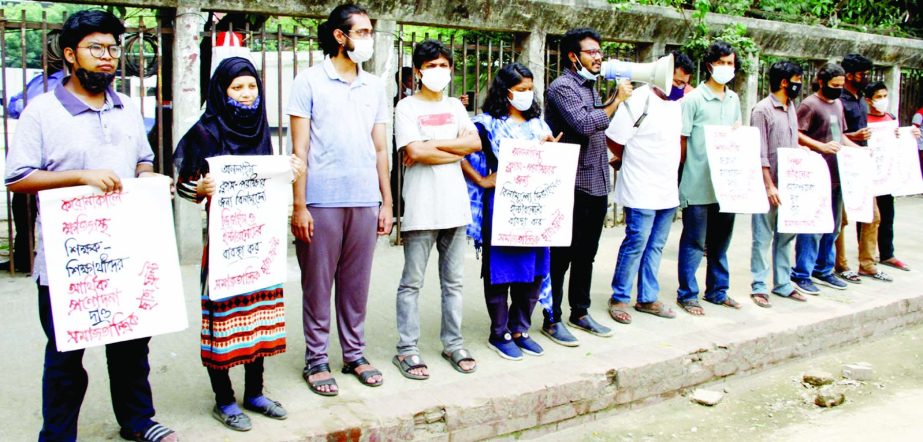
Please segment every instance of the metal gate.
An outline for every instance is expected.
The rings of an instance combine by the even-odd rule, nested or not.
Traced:
[[[0,76],[4,154],[8,152],[19,114],[36,95],[49,91],[61,80],[63,58],[57,42],[57,35],[67,15],[49,18],[43,10],[40,21],[28,20],[25,9],[17,16],[8,16],[0,8]],[[163,27],[157,10],[139,9],[133,11],[134,15],[121,42],[123,51],[114,87],[131,98],[141,111],[155,156],[154,169],[159,172],[172,175],[172,145],[164,140],[169,127],[164,117],[165,101],[164,75],[169,75],[162,61],[165,35],[172,31]],[[35,197],[30,195],[14,195],[7,190],[5,194],[6,214],[6,250],[10,259],[9,272],[14,275],[16,270],[31,271],[34,243]],[[19,249],[20,264],[14,265],[17,249]],[[28,50],[35,49],[37,39],[41,43],[38,53]],[[27,251],[27,259],[23,257],[23,250]]]

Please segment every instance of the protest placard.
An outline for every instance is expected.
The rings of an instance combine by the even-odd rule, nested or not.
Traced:
[[[843,201],[843,206],[850,222],[856,222],[869,223],[873,221],[874,199],[872,188],[874,169],[871,151],[866,148],[844,147],[837,152],[837,157],[840,185]]]
[[[894,170],[895,178],[895,186],[890,193],[894,196],[899,196],[914,195],[923,193],[923,176],[920,172],[917,141],[912,132],[913,127],[901,127],[895,144],[897,152],[896,165]]]
[[[763,180],[760,153],[759,131],[756,127],[742,126],[735,128],[727,126],[704,126],[706,150],[712,183],[721,212],[732,213],[766,213],[769,209],[768,199]]]
[[[777,152],[778,168],[778,184],[780,204],[778,211],[777,228],[779,233],[832,233],[834,228],[831,198],[831,183],[829,169],[822,155],[800,148],[779,148]]]
[[[226,155],[208,158],[210,173],[215,180],[216,190],[210,201],[208,234],[209,238],[209,257],[208,294],[210,299],[217,300],[266,288],[283,283],[286,278],[287,222],[288,208],[292,198],[291,185],[292,175],[289,156],[236,156]]]
[[[95,187],[79,186],[39,191],[42,233],[57,351],[69,351],[182,330],[188,326],[173,221],[169,180],[166,176],[135,179],[122,179],[122,191],[104,193]]]
[[[897,139],[895,132],[899,126],[896,120],[876,123],[868,123],[871,135],[867,143],[872,155],[873,171],[872,192],[875,196],[891,194],[900,184],[900,178],[897,172],[899,155],[898,154]]]
[[[569,246],[571,242],[575,178],[580,145],[573,144],[504,139],[500,143],[501,151],[496,181],[492,233],[492,245],[532,247],[543,246]]]

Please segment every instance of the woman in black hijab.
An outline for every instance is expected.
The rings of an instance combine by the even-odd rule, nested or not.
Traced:
[[[277,419],[283,419],[288,415],[280,403],[262,395],[263,358],[285,352],[285,325],[282,284],[218,300],[210,300],[208,293],[208,245],[207,240],[203,252],[201,277],[202,301],[201,357],[209,375],[217,402],[211,414],[229,428],[239,431],[251,430],[251,420],[237,406],[228,372],[231,367],[243,364],[245,368],[244,408]],[[215,191],[215,183],[209,173],[207,158],[223,155],[269,155],[273,154],[265,108],[264,91],[255,68],[246,58],[232,57],[221,62],[209,82],[205,112],[179,143],[175,156],[177,172],[177,194],[196,203],[206,200],[206,207]],[[292,168],[296,177],[304,174],[305,164],[292,157]]]

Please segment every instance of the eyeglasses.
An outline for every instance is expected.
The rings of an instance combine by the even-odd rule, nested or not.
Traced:
[[[83,48],[88,49],[91,55],[96,58],[102,58],[106,52],[113,58],[119,58],[122,53],[122,47],[118,45],[113,45],[105,46],[98,44],[91,44],[87,46],[78,46],[78,48]]]
[[[362,29],[354,30],[352,29],[347,32],[351,33],[355,33],[357,36],[365,38],[371,37],[373,35],[374,31],[370,29]]]
[[[589,50],[580,50],[581,53],[585,53],[590,56],[593,57],[600,56],[604,55],[600,49],[591,49]]]

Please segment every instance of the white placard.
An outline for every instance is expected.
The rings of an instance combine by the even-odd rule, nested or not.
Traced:
[[[572,233],[575,177],[579,153],[579,145],[571,144],[509,139],[501,139],[492,228],[492,245],[529,247],[550,246],[570,246]]]
[[[236,156],[226,155],[208,158],[210,173],[215,180],[216,190],[211,199],[209,211],[209,263],[208,286],[210,299],[217,300],[262,289],[283,283],[286,279],[287,225],[288,208],[292,197],[290,156]]]
[[[899,130],[899,135],[896,140],[896,166],[894,171],[896,176],[895,180],[896,185],[891,194],[894,196],[899,196],[914,195],[923,193],[923,175],[921,175],[917,139],[912,135],[913,127],[901,127]]]
[[[869,123],[868,127],[871,132],[871,137],[867,143],[871,153],[874,166],[873,175],[872,192],[875,196],[891,194],[900,184],[898,171],[899,163],[896,132],[898,125],[897,120],[875,123]]]
[[[874,170],[871,151],[866,148],[844,147],[837,152],[838,170],[844,207],[849,221],[854,222],[871,223],[874,215],[874,197],[872,189]]]
[[[770,209],[762,174],[760,151],[759,131],[756,127],[742,126],[735,128],[727,126],[704,126],[706,147],[711,179],[721,212],[734,213],[766,213]]]
[[[40,191],[39,195],[43,240],[56,342],[58,351],[68,351],[178,331],[188,327],[176,243],[170,192],[170,180],[165,177],[122,179],[123,191],[105,193],[89,185]]]
[[[828,165],[821,155],[801,148],[779,148],[777,152],[778,168],[778,184],[780,203],[778,214],[777,228],[779,233],[832,233],[834,228],[831,197],[831,183]]]

